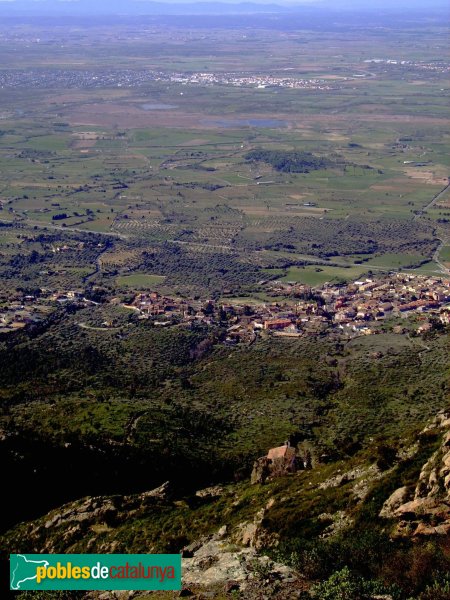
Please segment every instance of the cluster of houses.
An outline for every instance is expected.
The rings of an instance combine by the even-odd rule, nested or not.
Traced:
[[[396,65],[406,67],[412,67],[425,70],[434,71],[440,73],[446,73],[450,71],[450,64],[445,61],[435,61],[431,62],[417,61],[413,61],[393,59],[386,59],[377,58],[373,59],[368,59],[364,60],[364,63],[371,64],[375,64]]]
[[[3,303],[0,302],[0,333],[6,333],[19,330],[31,324],[37,323],[43,320],[53,309],[48,303],[44,303],[33,295],[25,295],[20,293],[16,293],[7,301]]]
[[[21,88],[25,87],[40,88],[46,88],[54,86],[67,89],[82,88],[94,89],[107,87],[134,88],[146,85],[151,81],[156,81],[180,83],[186,85],[194,84],[199,85],[223,85],[269,87],[282,87],[296,89],[312,89],[329,90],[334,88],[326,80],[315,78],[308,79],[288,77],[277,77],[260,74],[221,73],[205,72],[184,73],[136,69],[104,70],[100,73],[96,71],[66,69],[34,70],[5,71],[0,72],[0,88]]]
[[[420,315],[422,323],[419,328],[419,332],[431,329],[430,316],[435,318],[445,325],[449,325],[450,309],[450,279],[399,273],[373,279],[366,279],[343,285],[326,285],[315,291],[316,307],[315,314],[325,316],[329,325],[339,329],[365,334],[377,333],[376,323],[391,317],[407,317],[413,314]],[[302,284],[284,284],[276,282],[273,285],[273,292],[300,296],[313,291]]]
[[[33,294],[29,294],[18,291],[14,292],[6,299],[0,299],[0,333],[8,333],[40,322],[55,310],[56,307],[68,303],[76,303],[81,307],[96,303],[84,298],[84,292],[71,290],[66,292],[61,291],[57,292],[47,289],[40,289]]]
[[[332,331],[350,336],[375,334],[382,330],[381,325],[387,319],[393,320],[393,327],[402,332],[402,319],[412,315],[416,316],[418,333],[424,333],[438,324],[450,325],[450,279],[397,273],[345,284],[327,284],[318,288],[312,288],[302,284],[274,281],[268,282],[268,298],[272,293],[274,301],[250,304],[243,299],[224,300],[173,298],[155,292],[137,293],[132,302],[121,304],[125,308],[136,312],[138,319],[151,319],[155,326],[192,325],[201,323],[209,326],[216,325],[226,328],[225,343],[253,342],[258,335],[298,336],[315,335]],[[86,298],[81,290],[60,291],[41,290],[35,295],[27,295],[17,292],[0,305],[0,332],[11,331],[41,320],[58,305],[74,303],[82,307],[97,303]],[[117,297],[104,300],[115,305],[122,303]]]
[[[37,310],[29,308],[20,303],[11,303],[6,310],[0,309],[0,332],[6,332],[15,331],[23,328],[27,325],[32,323],[39,322],[43,317],[42,313]]]
[[[403,318],[416,313],[419,317],[419,334],[432,328],[431,317],[446,325],[450,324],[450,279],[400,274],[394,274],[376,279],[367,279],[346,284],[327,285],[314,289],[301,284],[288,284],[280,282],[270,282],[271,292],[278,297],[283,295],[286,300],[253,304],[245,304],[240,301],[187,300],[183,298],[168,298],[155,292],[137,295],[132,304],[126,306],[139,312],[141,318],[154,318],[155,324],[164,325],[199,322],[209,325],[226,324],[227,330],[226,343],[252,342],[258,333],[270,333],[283,336],[315,335],[333,330],[351,335],[368,335],[380,331],[379,323],[391,317]]]
[[[170,77],[170,81],[187,84],[215,85],[213,84],[230,85],[239,87],[248,86],[254,86],[258,88],[275,87],[280,87],[294,89],[330,90],[334,88],[326,80],[317,78],[307,79],[288,77],[276,77],[268,75],[256,74],[239,75],[223,73],[200,72],[189,74],[175,74]]]

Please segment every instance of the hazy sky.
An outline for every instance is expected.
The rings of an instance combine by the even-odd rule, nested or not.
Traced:
[[[440,5],[445,6],[448,0],[357,0],[217,0],[217,3],[213,0],[113,0],[113,2],[108,2],[108,0],[89,0],[89,4],[94,7],[96,6],[112,4],[117,5],[137,4],[143,6],[147,3],[157,2],[158,3],[187,3],[208,2],[209,4],[220,3],[247,3],[247,2],[259,4],[263,3],[296,5],[300,6],[305,5],[345,6],[349,8],[370,7],[391,7],[400,5],[422,7],[426,10],[426,5]],[[28,4],[35,7],[40,4],[53,5],[56,7],[61,4],[69,5],[70,4],[75,5],[78,3],[87,3],[87,0],[0,0],[0,3],[9,4]]]
[[[145,13],[145,6],[151,4],[192,4],[205,3],[209,5],[222,4],[263,4],[282,5],[292,7],[322,7],[337,10],[343,9],[359,11],[396,10],[414,10],[421,9],[425,13],[430,7],[448,7],[448,0],[216,0],[83,0],[0,0],[1,14],[6,15],[10,10],[11,14],[19,11],[26,14],[28,9],[33,14],[38,13],[40,8],[47,14],[58,13],[62,12],[66,14],[72,11],[77,14],[81,9],[84,14],[89,13],[117,14],[119,12],[124,13]]]

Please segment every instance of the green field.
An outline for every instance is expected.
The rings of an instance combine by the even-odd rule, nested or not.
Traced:
[[[435,276],[442,273],[442,272],[439,266],[434,261],[430,261],[425,263],[418,268],[412,269],[411,270],[412,273],[427,275],[433,275]]]
[[[394,270],[413,266],[420,263],[424,260],[423,256],[416,254],[397,254],[390,253],[383,255],[374,257],[363,263],[370,268],[375,267]]]
[[[279,269],[268,269],[265,271],[269,276],[281,275],[280,280],[286,282],[297,282],[312,286],[321,285],[327,282],[351,281],[359,277],[363,274],[376,273],[391,270],[401,270],[406,267],[410,267],[424,260],[421,255],[393,254],[386,254],[365,260],[360,264],[349,264],[348,268],[322,264],[318,265],[309,265],[302,267],[291,267],[285,272]],[[434,271],[434,267],[427,263],[420,268],[412,270],[426,273]]]
[[[440,254],[440,259],[444,262],[449,263],[450,261],[450,246],[445,246],[441,249]]]
[[[155,286],[164,282],[165,278],[164,276],[135,273],[131,275],[125,275],[117,278],[117,284],[120,288],[124,286],[126,287],[142,289],[151,289]]]
[[[327,282],[349,281],[358,278],[361,274],[365,273],[369,270],[363,266],[357,266],[346,268],[327,266],[319,266],[312,265],[301,268],[297,267],[293,267],[289,269],[286,275],[281,278],[281,281],[288,282],[297,282],[312,286],[317,286]]]

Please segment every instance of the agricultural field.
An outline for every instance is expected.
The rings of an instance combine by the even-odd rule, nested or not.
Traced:
[[[124,286],[126,287],[130,287],[134,289],[152,289],[159,284],[164,281],[164,276],[141,274],[132,274],[134,275],[122,276],[117,278],[117,285],[120,287]]]
[[[93,283],[128,285],[134,281],[152,285],[155,265],[168,286],[204,292],[251,288],[267,269],[295,269],[285,276],[322,282],[324,277],[345,278],[373,270],[417,268],[431,259],[446,233],[449,163],[448,110],[447,52],[440,24],[411,34],[387,29],[383,33],[383,50],[396,64],[374,62],[380,42],[375,31],[327,32],[327,45],[311,32],[257,31],[248,36],[238,29],[209,31],[201,37],[184,29],[167,35],[157,29],[149,38],[136,26],[123,33],[118,25],[69,33],[65,44],[54,51],[60,31],[36,29],[42,42],[30,44],[23,26],[1,31],[0,50],[8,58],[2,71],[0,137],[0,223],[14,228],[0,238],[0,255],[3,262],[19,242],[25,257],[32,252],[32,243],[19,240],[15,231],[22,228],[36,235],[70,231],[82,242],[94,233],[109,241],[90,265]],[[221,276],[190,278],[181,267],[186,264],[220,264]],[[148,260],[148,254],[162,254],[168,244],[171,256],[181,254],[179,264]],[[246,84],[242,78],[271,77],[267,85]],[[211,81],[197,80],[199,72],[214,74]],[[444,250],[438,272],[448,263]],[[320,263],[329,260],[334,264],[323,269]],[[80,272],[80,285],[89,274]],[[273,84],[284,78],[290,85]],[[115,41],[119,30],[123,41]]]
[[[445,263],[450,263],[450,246],[444,246],[440,253],[441,260]]]

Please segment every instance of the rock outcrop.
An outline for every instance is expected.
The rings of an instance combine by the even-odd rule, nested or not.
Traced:
[[[219,485],[215,485],[196,491],[195,495],[199,498],[209,501],[218,498],[224,494],[224,488]]]
[[[365,466],[358,466],[346,472],[336,474],[318,485],[319,489],[324,490],[335,487],[340,487],[350,482],[356,481],[353,489],[353,493],[359,500],[363,500],[366,496],[372,484],[383,476],[383,474],[375,464],[367,467]]]
[[[440,412],[432,423],[423,430],[423,434],[434,431],[442,436],[442,441],[439,447],[422,467],[416,486],[398,488],[386,501],[380,513],[380,517],[399,520],[395,532],[398,535],[426,536],[435,535],[448,535],[450,531],[450,412]]]
[[[263,508],[257,512],[252,521],[249,521],[238,524],[232,533],[232,541],[245,547],[251,547],[258,550],[263,548],[274,547],[279,544],[279,536],[274,532],[269,532],[263,525],[263,521],[267,510],[273,506],[274,500],[270,499],[265,508]]]
[[[60,549],[65,549],[84,538],[87,532],[94,531],[100,532],[109,530],[132,518],[146,513],[151,507],[170,504],[172,497],[172,486],[168,481],[157,488],[140,494],[91,497],[67,504],[56,510],[49,513],[44,520],[31,521],[27,526],[26,533],[22,533],[22,538],[26,536],[29,541],[29,547],[30,551],[41,553],[57,553]],[[114,552],[114,547],[108,546],[101,550],[107,552]]]
[[[233,542],[232,538],[227,535],[226,529],[222,528],[217,533],[203,538],[193,545],[183,550],[183,583],[188,586],[197,585],[208,587],[231,582],[243,591],[254,581],[260,578],[276,580],[292,584],[298,581],[298,577],[292,569],[284,565],[272,561],[266,556],[261,556],[254,547],[249,546],[245,547],[239,546]]]
[[[390,519],[395,518],[397,510],[409,500],[411,494],[411,490],[406,486],[400,488],[393,492],[393,493],[384,504],[382,509],[380,512],[380,517],[386,518]]]
[[[270,468],[271,462],[267,457],[261,457],[254,462],[252,471],[251,476],[251,484],[256,484],[258,483],[263,484],[270,476],[271,472]]]

